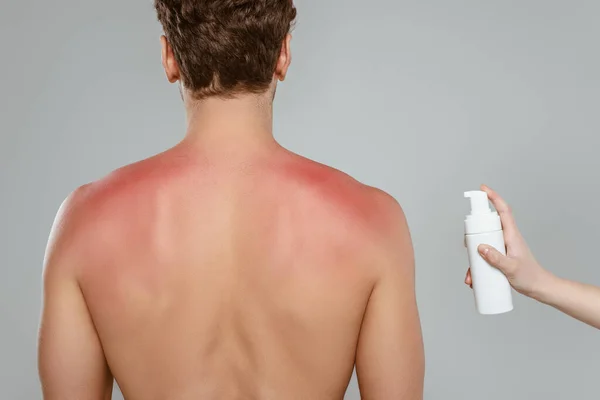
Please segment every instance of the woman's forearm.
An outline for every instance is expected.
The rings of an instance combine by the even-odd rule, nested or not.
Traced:
[[[551,306],[577,319],[600,330],[600,288],[593,286],[563,279],[551,275],[540,289],[538,293],[534,293],[532,297],[541,302]]]
[[[520,293],[553,307],[579,320],[596,328],[600,329],[600,287],[574,282],[556,277],[542,267],[537,261],[519,230],[517,226],[510,208],[504,200],[495,192],[484,185],[481,189],[486,192],[501,217],[507,253],[503,254],[494,247],[487,245],[479,245],[479,252],[486,261],[506,275],[512,287]],[[473,285],[470,269],[464,282],[469,285]]]

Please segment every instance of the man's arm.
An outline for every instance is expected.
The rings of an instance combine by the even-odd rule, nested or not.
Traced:
[[[402,211],[394,200],[387,215],[392,224],[382,241],[381,254],[376,255],[379,279],[374,288],[369,301],[361,330],[357,352],[356,366],[361,396],[363,400],[422,400],[424,380],[424,352],[421,329],[415,293],[414,257],[410,234]]]
[[[44,263],[44,284],[43,307],[39,336],[38,357],[38,365],[44,399],[49,400],[111,400],[113,379],[104,357],[103,350],[76,278],[75,269],[77,262],[73,254],[73,249],[76,245],[74,228],[76,195],[66,200],[59,212],[51,233]]]

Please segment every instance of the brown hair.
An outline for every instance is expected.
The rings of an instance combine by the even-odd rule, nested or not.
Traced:
[[[155,0],[155,7],[166,36],[172,48],[181,72],[182,83],[199,99],[211,96],[232,97],[241,93],[262,93],[267,91],[271,83],[284,39],[289,32],[296,17],[296,11],[292,0]]]

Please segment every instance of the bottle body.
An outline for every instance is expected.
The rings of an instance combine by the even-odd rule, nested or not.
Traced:
[[[466,242],[471,270],[473,288],[477,310],[481,314],[490,315],[506,313],[513,310],[512,289],[508,280],[502,272],[488,264],[481,256],[478,251],[479,245],[484,244],[489,245],[495,248],[503,254],[506,254],[504,238],[502,229],[497,231],[487,232],[466,235]]]

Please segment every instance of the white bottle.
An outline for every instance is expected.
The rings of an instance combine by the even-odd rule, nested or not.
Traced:
[[[506,251],[501,221],[497,212],[491,211],[487,194],[482,191],[465,192],[465,197],[471,199],[471,214],[467,216],[465,223],[466,238],[465,242],[468,252],[476,306],[479,313],[488,315],[505,313],[513,310],[512,290],[508,280],[502,272],[488,264],[481,256],[478,251],[479,244],[486,244],[495,248],[505,255]]]

